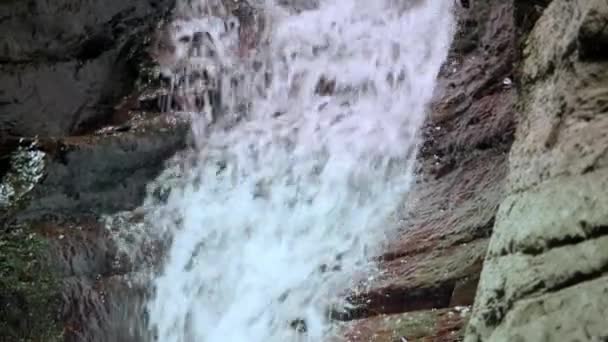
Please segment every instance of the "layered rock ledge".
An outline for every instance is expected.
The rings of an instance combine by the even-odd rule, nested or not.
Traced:
[[[608,36],[608,2],[595,0],[583,1],[553,0],[534,26],[523,46],[519,99],[521,111],[515,142],[509,156],[509,173],[506,185],[506,197],[501,203],[482,273],[466,341],[602,341],[608,338],[607,318],[608,250],[607,246],[608,222],[608,122],[606,115],[608,96],[608,60],[606,40]]]

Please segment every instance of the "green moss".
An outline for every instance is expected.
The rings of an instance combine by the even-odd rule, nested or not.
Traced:
[[[58,323],[59,293],[58,281],[52,269],[47,263],[48,245],[45,239],[23,227],[14,227],[0,231],[0,318],[0,330],[7,341],[44,341],[52,342],[61,340],[61,330]]]

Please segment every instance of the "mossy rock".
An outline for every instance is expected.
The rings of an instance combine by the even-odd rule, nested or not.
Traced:
[[[0,318],[0,331],[2,336],[1,341],[45,341],[52,342],[61,340],[61,330],[58,323],[60,297],[58,281],[47,260],[48,243],[43,238],[32,232],[26,227],[11,227],[0,230]]]

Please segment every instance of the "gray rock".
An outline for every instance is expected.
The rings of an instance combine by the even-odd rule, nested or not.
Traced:
[[[82,132],[108,118],[113,107],[121,97],[127,95],[133,86],[137,74],[135,52],[143,47],[145,35],[172,6],[173,0],[108,1],[94,0],[83,1],[71,0],[48,1],[35,0],[31,1],[5,1],[0,4],[0,31],[9,33],[0,37],[0,134],[18,136],[61,136]]]
[[[524,49],[520,91],[521,115],[515,141],[509,157],[508,195],[500,207],[481,277],[473,311],[465,341],[601,341],[608,339],[608,328],[605,324],[606,310],[606,273],[608,265],[608,135],[607,105],[608,64],[604,56],[604,23],[608,22],[608,1],[584,1],[554,0],[544,12],[529,36]]]

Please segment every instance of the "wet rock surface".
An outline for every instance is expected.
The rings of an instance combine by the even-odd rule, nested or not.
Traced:
[[[122,214],[141,205],[148,183],[162,170],[164,161],[186,145],[189,129],[188,118],[146,111],[133,95],[122,100],[123,96],[138,93],[137,84],[145,80],[145,37],[151,34],[157,23],[172,7],[172,1],[85,1],[2,1],[0,5],[0,29],[11,34],[0,37],[0,341],[133,341],[137,332],[125,324],[127,316],[134,316],[143,295],[136,272],[147,258],[158,254],[152,245],[140,255],[129,255],[120,241],[136,239],[142,227],[141,216]],[[107,222],[108,218],[121,215],[131,222]]]
[[[352,320],[345,324],[345,335],[364,342],[372,332],[376,341],[392,341],[396,338],[451,341],[460,339],[474,294],[498,204],[503,197],[502,186],[506,173],[506,153],[510,146],[513,130],[513,88],[504,81],[512,76],[513,50],[511,46],[513,35],[511,4],[493,0],[487,4],[473,3],[470,10],[461,12],[462,30],[442,74],[437,103],[423,133],[425,141],[421,152],[417,183],[406,208],[400,237],[391,244],[382,258],[383,272],[369,288],[352,295],[352,301],[362,305],[342,319]],[[144,276],[137,276],[141,266],[159,251],[153,246],[141,255],[127,255],[120,241],[137,239],[136,229],[146,229],[137,213],[127,213],[141,204],[146,184],[161,170],[163,160],[186,145],[187,121],[172,116],[131,112],[127,108],[137,102],[126,99],[127,110],[113,111],[110,121],[116,125],[92,131],[86,135],[33,139],[8,138],[2,146],[10,153],[23,144],[45,154],[44,178],[33,187],[17,210],[5,215],[6,222],[25,225],[29,231],[49,244],[45,251],[54,262],[53,275],[59,295],[56,317],[64,341],[137,341],[143,334],[120,317],[143,317],[139,304],[146,296]],[[397,326],[402,318],[410,323]],[[109,224],[106,217],[115,217]]]
[[[399,235],[380,257],[382,271],[368,287],[354,290],[350,300],[359,307],[339,317],[347,341],[462,341],[466,334],[466,341],[598,341],[608,338],[605,326],[608,261],[606,231],[608,224],[608,150],[606,110],[608,5],[602,0],[488,1],[469,1],[469,9],[459,9],[460,29],[449,59],[442,71],[435,104],[424,128],[416,183],[404,209]],[[51,4],[40,1],[5,1],[0,3],[0,28],[15,33],[0,40],[0,341],[131,341],[146,340],[133,317],[144,318],[140,305],[147,296],[145,268],[158,258],[162,246],[150,244],[134,252],[122,243],[137,244],[146,225],[139,209],[149,182],[161,172],[165,159],[187,146],[188,120],[177,115],[145,112],[156,105],[138,102],[135,86],[141,64],[141,41],[172,5],[171,0],[124,2],[74,1],[62,0]]]
[[[188,129],[188,120],[168,115],[134,116],[124,124],[131,128],[127,131],[119,131],[109,128],[92,135],[16,141],[13,145],[26,145],[31,156],[41,159],[40,177],[31,177],[33,184],[24,187],[25,181],[10,176],[20,167],[10,164],[2,180],[3,189],[12,187],[20,191],[6,192],[15,194],[0,213],[2,219],[0,265],[4,274],[23,268],[21,283],[2,282],[2,313],[10,314],[14,304],[3,302],[10,299],[23,298],[20,306],[21,318],[15,322],[7,321],[8,341],[26,337],[34,341],[53,341],[48,337],[41,338],[46,331],[35,331],[28,335],[29,326],[47,321],[55,326],[48,329],[65,341],[132,341],[129,328],[120,317],[122,311],[137,308],[136,304],[144,294],[139,280],[132,280],[138,270],[160,254],[152,243],[141,251],[137,250],[142,231],[145,227],[140,214],[129,212],[140,205],[146,192],[146,185],[163,169],[163,161],[185,146]],[[136,251],[132,252],[120,244],[129,242]],[[12,154],[25,153],[17,147]],[[120,340],[117,336],[122,334],[130,337]],[[124,324],[118,329],[111,325]],[[133,305],[124,305],[133,301]]]
[[[507,196],[501,204],[484,266],[466,341],[599,341],[608,339],[608,331],[605,325],[608,250],[605,245],[608,223],[608,173],[605,169],[608,156],[606,113],[608,63],[603,53],[605,29],[608,18],[608,4],[604,1],[574,1],[554,0],[538,19],[523,46],[520,101],[522,110],[516,139],[510,154]]]
[[[504,181],[507,175],[507,156],[514,134],[514,113],[515,91],[512,84],[515,34],[513,15],[513,3],[509,1],[472,1],[469,9],[459,11],[460,29],[448,61],[442,70],[436,103],[423,132],[424,142],[420,154],[417,181],[405,207],[399,237],[389,245],[381,259],[382,273],[368,288],[357,292],[352,299],[361,306],[352,312],[345,329],[348,341],[458,341],[462,340],[494,222],[497,208],[504,197]]]
[[[397,342],[410,341],[435,341],[439,342],[454,341],[461,340],[465,332],[461,329],[466,323],[470,314],[470,308],[454,306],[456,307],[433,310],[420,311],[397,314],[384,317],[380,316],[368,319],[365,325],[355,331],[348,331],[346,335],[347,341],[360,342],[366,342],[391,341]]]

